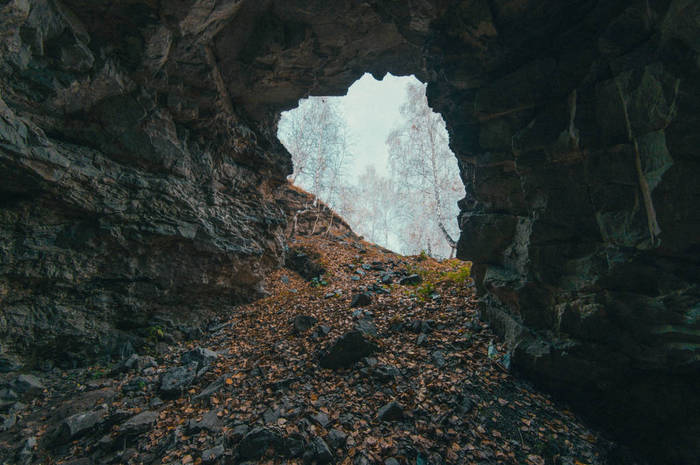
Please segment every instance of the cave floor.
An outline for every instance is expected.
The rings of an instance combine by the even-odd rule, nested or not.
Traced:
[[[327,270],[320,280],[307,281],[290,269],[276,270],[266,278],[268,296],[250,304],[230,309],[230,318],[212,326],[206,336],[156,352],[154,342],[152,357],[132,358],[131,368],[95,366],[41,378],[47,387],[0,437],[0,460],[30,463],[241,463],[248,460],[264,463],[419,464],[607,464],[606,455],[612,444],[582,423],[574,414],[508,372],[501,348],[486,325],[478,320],[472,282],[466,276],[467,262],[401,256],[350,237],[317,237],[297,237],[291,246],[308,251]],[[319,366],[319,352],[358,325],[379,350],[348,368],[328,369]],[[163,395],[162,375],[182,363],[181,355],[200,346],[218,354],[192,382],[184,382],[181,391]],[[90,428],[66,425],[75,414],[98,412]],[[352,296],[366,291],[372,302],[351,309]],[[399,277],[420,274],[422,284],[398,285]],[[380,409],[394,400],[395,405],[379,420]],[[294,318],[302,314],[316,319],[298,319],[299,330],[294,328]],[[382,275],[392,275],[393,284],[381,284]]]

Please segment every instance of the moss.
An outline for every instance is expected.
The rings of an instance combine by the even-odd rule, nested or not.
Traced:
[[[466,264],[460,267],[456,270],[451,272],[445,273],[441,281],[449,283],[458,284],[464,284],[470,281],[470,275],[472,263],[468,261]]]

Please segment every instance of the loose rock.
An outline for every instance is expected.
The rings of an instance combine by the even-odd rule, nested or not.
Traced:
[[[320,363],[323,368],[337,369],[338,368],[348,367],[365,357],[373,353],[378,350],[377,345],[367,340],[362,332],[354,330],[347,333],[338,339],[325,351],[321,354]]]
[[[395,401],[393,401],[380,408],[377,414],[377,419],[380,421],[392,421],[401,420],[404,415],[403,409],[399,403]]]

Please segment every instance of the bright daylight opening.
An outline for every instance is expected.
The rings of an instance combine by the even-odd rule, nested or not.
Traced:
[[[426,86],[413,76],[399,77],[387,74],[382,81],[377,81],[368,73],[351,85],[345,97],[311,97],[300,100],[298,108],[282,113],[278,128],[278,137],[292,155],[295,172],[289,177],[292,183],[314,194],[348,222],[352,229],[370,241],[405,255],[425,253],[438,258],[453,257],[459,233],[457,220],[458,210],[457,201],[465,196],[456,159],[449,147],[449,139],[443,117],[429,108],[426,96]]]

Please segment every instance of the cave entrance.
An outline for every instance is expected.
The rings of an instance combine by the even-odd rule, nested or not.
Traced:
[[[426,96],[426,85],[413,76],[394,76],[388,73],[380,82],[367,73],[350,86],[346,95],[341,97],[313,96],[300,100],[297,107],[281,114],[278,129],[278,138],[291,154],[295,171],[288,177],[291,183],[311,193],[346,220],[353,230],[369,241],[405,255],[424,252],[437,258],[450,258],[454,256],[459,233],[457,201],[465,196],[455,155],[449,148],[449,138],[443,118],[429,107]],[[304,213],[312,214],[322,208],[322,204],[315,203],[304,209]],[[322,228],[314,228],[312,233],[323,233]]]

